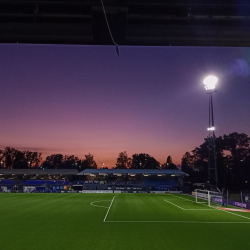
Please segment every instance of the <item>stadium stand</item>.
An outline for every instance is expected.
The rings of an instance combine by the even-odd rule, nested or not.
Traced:
[[[76,190],[120,190],[128,192],[141,191],[145,192],[154,191],[171,191],[180,190],[183,185],[183,178],[187,174],[179,170],[139,169],[87,169],[79,173],[73,169],[74,170],[61,169],[46,170],[38,169],[26,169],[22,170],[8,169],[0,169],[0,172],[2,179],[0,179],[0,186],[7,188],[8,190],[19,191],[29,190],[31,189],[36,192],[59,192],[62,190],[71,190],[72,188]]]
[[[14,180],[0,180],[0,185],[3,184],[14,185],[15,184]]]

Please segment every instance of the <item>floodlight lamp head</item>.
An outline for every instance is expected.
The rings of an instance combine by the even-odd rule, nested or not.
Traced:
[[[218,78],[216,76],[210,75],[211,76],[207,76],[203,81],[204,85],[205,85],[205,89],[208,91],[210,90],[214,90],[218,81]]]
[[[215,129],[215,127],[210,127],[206,129],[209,131],[214,131]]]

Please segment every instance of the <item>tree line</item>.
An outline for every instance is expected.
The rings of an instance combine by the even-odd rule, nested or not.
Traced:
[[[217,170],[219,187],[228,189],[243,190],[249,189],[250,173],[250,137],[244,133],[240,133],[235,132],[216,137],[215,141],[216,151]],[[192,182],[208,182],[208,140],[209,139],[205,138],[203,143],[199,146],[194,148],[191,152],[186,152],[183,156],[181,164],[183,171],[189,174],[188,180]]]
[[[0,164],[1,168],[16,169],[20,169],[32,167],[38,168],[39,167],[42,160],[42,156],[41,158],[42,153],[37,152],[25,151],[20,151],[14,148],[10,147],[6,147],[4,150],[0,150]]]
[[[246,189],[250,187],[250,137],[244,133],[233,132],[222,136],[216,137],[215,141],[216,147],[216,155],[218,175],[218,182],[220,187],[238,189]],[[34,168],[57,169],[76,169],[79,171],[89,168],[97,168],[97,165],[92,154],[87,154],[83,160],[73,155],[69,156],[60,154],[54,154],[47,156],[43,162],[42,158],[42,153],[38,152],[24,151],[20,151],[14,148],[8,147],[0,151],[0,164],[1,168],[17,169]],[[202,144],[191,151],[184,154],[181,160],[181,170],[190,176],[185,178],[188,182],[208,182],[208,141],[206,137]],[[134,154],[130,157],[128,156],[126,151],[119,153],[114,168],[121,169],[177,169],[176,165],[173,164],[171,156],[169,155],[164,163],[160,163],[153,157],[146,153]]]
[[[0,151],[0,160],[1,168],[12,169],[42,168],[47,169],[76,169],[80,171],[88,168],[97,169],[97,164],[92,154],[87,154],[83,160],[73,155],[69,156],[60,154],[53,154],[49,156],[48,155],[44,161],[42,159],[42,153],[38,152],[25,151],[21,151],[11,147],[7,147]],[[134,154],[131,158],[127,155],[126,151],[119,153],[116,164],[115,164],[114,168],[121,169],[131,168],[138,169],[156,169],[160,168],[165,169],[177,169],[176,164],[173,164],[171,156],[168,156],[165,163],[161,164],[153,157],[149,155],[144,153],[138,154]]]
[[[119,153],[115,167],[115,168],[120,169],[169,169],[177,169],[177,166],[172,162],[172,158],[169,154],[166,161],[162,164],[159,162],[153,157],[147,154],[143,153],[137,154],[133,154],[131,158],[127,155],[126,151]]]
[[[60,154],[53,154],[46,157],[45,161],[42,160],[42,153],[38,152],[25,151],[21,151],[11,147],[7,147],[0,151],[0,167],[7,169],[25,169],[32,168],[55,169],[76,169],[80,171],[89,168],[97,168],[97,165],[92,154],[87,154],[83,160],[73,155],[69,156]]]

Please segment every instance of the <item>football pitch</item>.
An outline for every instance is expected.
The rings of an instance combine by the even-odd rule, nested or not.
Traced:
[[[249,233],[250,229],[250,213],[246,212],[228,211],[209,207],[203,204],[197,204],[192,196],[176,194],[51,194],[18,194],[0,193],[0,250],[7,250],[88,250],[123,250],[127,249],[138,250],[166,249],[171,250],[206,250],[225,249],[229,250],[239,248],[250,249]]]

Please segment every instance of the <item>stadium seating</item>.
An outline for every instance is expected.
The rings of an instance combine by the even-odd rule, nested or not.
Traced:
[[[52,180],[48,180],[46,183],[49,185],[53,185],[57,183]]]
[[[22,184],[25,185],[44,185],[45,183],[45,181],[43,180],[27,180]]]
[[[85,181],[79,180],[75,183],[78,184],[85,184]]]
[[[0,180],[0,184],[5,184],[14,185],[15,184],[14,180]]]
[[[153,186],[166,185],[175,186],[179,186],[179,183],[175,180],[171,179],[162,181],[153,181],[149,179],[145,179],[144,182],[145,185],[149,186]]]
[[[66,185],[70,184],[70,181],[56,180],[27,180],[25,181],[21,184],[26,185],[47,185],[45,184],[50,185]],[[14,185],[14,182],[13,183]]]

